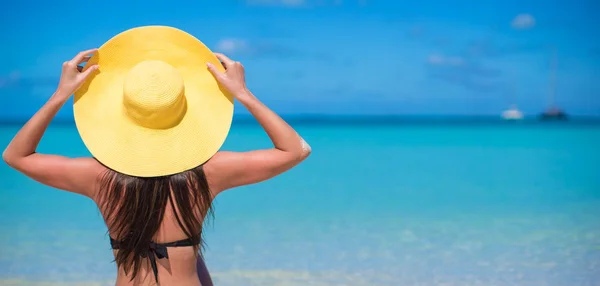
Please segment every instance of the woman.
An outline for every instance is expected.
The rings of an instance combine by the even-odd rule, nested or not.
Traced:
[[[119,142],[93,142],[91,133],[103,132],[101,125],[114,121],[119,123],[105,129],[110,133],[133,120],[115,120],[108,110],[102,121],[92,122],[96,129],[91,132],[85,131],[86,117],[98,110],[83,107],[86,97],[93,98],[93,91],[110,83],[104,79],[108,76],[115,77],[119,69],[103,68],[115,64],[101,59],[115,57],[108,43],[100,49],[100,57],[97,49],[82,52],[64,64],[58,88],[48,101],[19,131],[3,153],[3,158],[8,165],[42,184],[89,197],[96,203],[107,225],[118,270],[116,285],[201,285],[199,275],[206,274],[202,259],[197,255],[202,244],[202,227],[205,217],[211,213],[212,200],[220,193],[235,187],[264,181],[294,167],[309,155],[310,147],[288,124],[256,98],[246,87],[243,65],[221,54],[207,56],[207,50],[187,48],[193,39],[186,38],[185,45],[172,44],[202,54],[199,58],[211,59],[202,67],[180,68],[184,73],[195,68],[200,77],[205,70],[223,91],[224,95],[230,94],[249,110],[273,141],[274,148],[245,152],[210,151],[201,154],[207,158],[194,159],[199,165],[176,173],[170,172],[189,160],[178,147],[188,144],[193,132],[182,133],[167,145],[153,149],[148,142],[164,135],[166,127],[155,128],[143,127],[145,133],[153,132],[147,141],[134,137]],[[76,97],[74,110],[78,131],[94,158],[69,158],[61,156],[37,153],[36,149],[51,120],[74,92]],[[165,97],[156,90],[166,94],[173,90],[162,87],[178,81],[167,78],[178,71],[161,63],[146,62],[144,66],[136,69],[137,74],[125,76],[124,91],[137,95],[151,90],[158,100]],[[155,52],[164,52],[164,41],[170,37],[176,41],[185,36],[171,30],[137,30],[156,37],[144,38],[144,43],[157,39]],[[186,117],[203,115],[193,113],[193,100],[188,93],[195,93],[193,84],[186,81],[185,92],[187,98]],[[147,124],[158,114],[155,108],[152,112],[135,114],[150,118],[138,124]],[[157,164],[143,155],[151,153],[161,160],[173,160],[166,164]],[[208,145],[220,146],[225,137],[212,140],[204,138]],[[105,104],[113,94],[104,92],[102,101],[94,104]],[[201,142],[195,142],[198,149],[207,149]],[[122,47],[126,41],[117,42],[113,47]],[[204,86],[211,86],[211,82],[204,79]],[[168,54],[179,56],[183,50]],[[143,78],[152,80],[140,85]],[[210,279],[205,277],[206,285],[211,285]],[[131,135],[122,132],[119,138]],[[77,67],[87,61],[84,69]],[[163,117],[157,124],[166,122]],[[107,91],[115,92],[120,89],[113,89]],[[187,150],[188,154],[197,150]]]

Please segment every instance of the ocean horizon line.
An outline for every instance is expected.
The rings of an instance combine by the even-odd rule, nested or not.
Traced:
[[[344,114],[338,115],[316,114],[279,114],[283,119],[290,123],[299,124],[364,124],[386,125],[407,124],[450,124],[454,123],[459,124],[515,124],[523,123],[527,124],[538,123],[554,123],[594,125],[600,125],[600,116],[572,116],[565,120],[542,120],[537,116],[526,116],[520,120],[506,120],[499,116],[489,115],[358,115]],[[232,124],[258,124],[255,118],[249,114],[235,114],[233,118]],[[0,125],[21,125],[27,122],[30,118],[0,118]],[[75,125],[74,118],[55,118],[51,124],[54,125]]]

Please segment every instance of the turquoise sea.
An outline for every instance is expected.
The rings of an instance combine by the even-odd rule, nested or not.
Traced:
[[[215,202],[215,218],[208,228],[206,260],[216,285],[367,285],[371,286],[420,285],[495,285],[600,286],[600,123],[560,123],[446,122],[442,121],[410,122],[361,121],[333,122],[313,121],[290,122],[314,149],[312,155],[298,167],[270,181],[225,192]],[[105,227],[93,203],[83,197],[47,188],[0,164],[0,285],[111,285],[116,273]],[[88,155],[72,124],[54,124],[42,141],[39,151],[75,156]],[[241,151],[272,146],[258,124],[235,123],[223,149]],[[4,148],[20,125],[0,125],[0,145]]]

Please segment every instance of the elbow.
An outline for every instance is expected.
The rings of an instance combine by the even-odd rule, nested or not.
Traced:
[[[312,149],[308,148],[310,149],[304,150],[303,151],[301,157],[302,161],[303,160],[309,157],[312,152]]]
[[[2,160],[8,165],[12,167],[13,163],[13,161],[7,151],[8,150],[5,150],[2,155]]]
[[[286,160],[290,165],[288,166],[292,167],[296,166],[301,163],[306,159],[308,158],[311,152],[310,150],[305,150],[307,151],[289,153],[289,156],[287,160]]]
[[[304,152],[300,154],[298,154],[293,158],[293,162],[296,164],[303,162],[310,154],[310,150],[309,152]]]
[[[13,168],[15,168],[17,161],[14,155],[10,154],[11,153],[7,151],[9,150],[5,150],[2,155],[2,158],[5,163],[9,166]]]
[[[309,157],[312,151],[312,149],[309,144],[305,142],[307,141],[302,140],[302,148],[301,152],[298,156],[298,161],[300,162],[304,160]]]

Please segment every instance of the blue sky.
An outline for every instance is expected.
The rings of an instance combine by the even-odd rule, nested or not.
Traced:
[[[249,86],[263,101],[277,111],[286,114],[434,114],[497,115],[514,102],[527,114],[538,114],[548,105],[549,69],[551,51],[555,48],[557,56],[557,103],[570,114],[600,116],[600,38],[595,35],[594,27],[600,27],[600,19],[593,14],[600,6],[592,1],[452,1],[316,0],[125,1],[13,1],[0,11],[0,27],[4,41],[0,55],[0,95],[3,99],[0,118],[22,118],[31,115],[52,93],[57,83],[61,63],[81,50],[98,46],[121,31],[137,26],[159,24],[177,27],[193,34],[215,51],[223,52],[245,63]],[[68,105],[59,116],[71,118],[71,109]],[[235,112],[244,113],[238,106]]]

